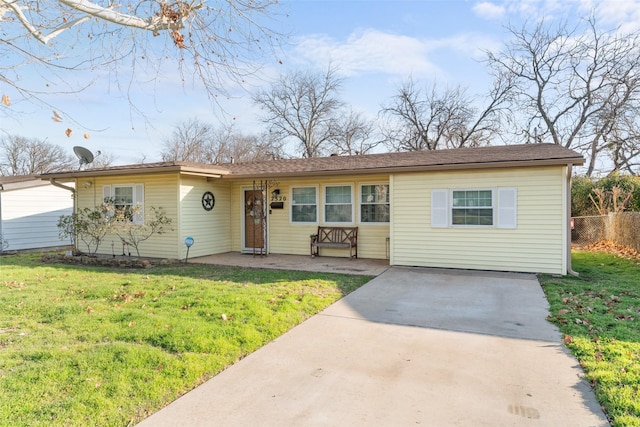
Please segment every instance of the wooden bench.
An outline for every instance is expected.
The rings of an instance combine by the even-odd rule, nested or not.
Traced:
[[[318,229],[317,234],[311,235],[310,249],[312,257],[319,256],[319,247],[334,248],[344,248],[350,250],[350,259],[357,258],[357,241],[358,227],[339,227],[319,226]]]

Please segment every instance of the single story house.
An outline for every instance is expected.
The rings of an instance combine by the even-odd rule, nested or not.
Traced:
[[[34,176],[0,176],[0,235],[5,245],[1,245],[0,250],[13,250],[36,249],[63,246],[71,244],[70,240],[60,240],[57,225],[59,218],[63,215],[70,215],[73,211],[73,200],[68,190],[57,187]]]
[[[236,163],[211,165],[176,162],[153,163],[45,174],[40,177],[56,184],[75,183],[77,208],[93,206],[112,199],[122,206],[139,204],[147,213],[150,207],[162,207],[173,220],[173,231],[154,236],[140,246],[142,256],[183,259],[187,251],[185,238],[193,237],[189,257],[231,252],[310,255],[310,238],[321,226],[357,227],[357,257],[389,259],[390,265],[435,267],[565,274],[570,270],[570,183],[573,165],[583,165],[584,159],[578,153],[554,144],[528,144],[445,150],[278,160],[255,163]],[[320,256],[349,256],[349,251],[342,248],[320,248]],[[111,253],[111,245],[119,243],[117,237],[107,237],[99,253]],[[130,221],[146,221],[142,213]]]

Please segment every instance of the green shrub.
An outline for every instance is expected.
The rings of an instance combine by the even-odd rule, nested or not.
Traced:
[[[640,211],[640,176],[622,175],[618,173],[614,173],[598,180],[585,176],[577,176],[572,179],[572,186],[571,190],[572,194],[572,216],[582,216],[599,215],[598,210],[589,196],[594,196],[594,190],[600,190],[610,194],[616,186],[626,192],[632,192],[632,197],[625,210],[628,211]]]

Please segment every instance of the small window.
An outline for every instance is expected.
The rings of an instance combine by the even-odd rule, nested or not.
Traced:
[[[452,193],[452,225],[468,225],[493,226],[493,196],[491,190],[472,190],[458,191],[454,190]]]
[[[348,186],[325,186],[325,192],[324,221],[327,223],[353,223],[353,217],[352,192],[352,187],[347,185]]]
[[[121,214],[125,221],[141,224],[144,222],[144,184],[133,184],[131,185],[108,185],[103,187],[103,196],[105,203],[112,203],[117,215]]]
[[[317,223],[317,193],[315,187],[294,187],[291,191],[291,221],[301,223]]]
[[[113,199],[114,207],[119,216],[121,214],[125,221],[133,222],[134,208],[135,207],[134,200],[134,190],[133,186],[120,187],[114,186],[113,190],[114,192]]]
[[[361,186],[360,217],[360,222],[365,223],[389,223],[390,214],[389,195],[389,184],[380,184],[372,185],[368,184]]]

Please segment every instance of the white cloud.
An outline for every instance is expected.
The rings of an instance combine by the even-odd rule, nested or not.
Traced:
[[[517,10],[522,18],[528,21],[538,21],[543,20],[548,23],[555,22],[559,23],[568,20],[570,21],[581,17],[576,11],[576,2],[581,0],[532,0],[520,1],[514,0],[512,7]]]
[[[304,64],[309,64],[320,69],[326,68],[329,63],[337,67],[340,73],[349,77],[362,74],[377,73],[405,77],[409,75],[416,77],[431,77],[442,72],[440,64],[435,62],[436,55],[443,52],[464,57],[478,59],[482,51],[493,46],[494,41],[481,35],[463,33],[451,37],[435,39],[423,39],[384,32],[372,29],[355,31],[342,42],[324,35],[312,35],[301,38],[291,56]]]
[[[506,12],[505,7],[496,4],[491,2],[481,2],[473,5],[473,10],[476,14],[482,18],[489,20],[497,20],[502,19]]]
[[[640,0],[495,0],[491,2],[482,2],[473,7],[479,16],[485,17],[477,10],[481,5],[489,10],[493,8],[501,8],[505,11],[503,17],[509,16],[512,18],[516,16],[529,21],[536,21],[544,18],[548,22],[555,20],[561,21],[566,20],[570,22],[578,18],[586,18],[594,13],[600,23],[612,27],[619,27],[624,31],[630,31],[640,29]]]
[[[376,30],[369,29],[354,32],[345,41],[339,41],[324,35],[312,35],[301,38],[292,56],[324,69],[330,63],[336,66],[340,72],[348,76],[363,73],[378,72],[405,76],[412,72],[418,74],[431,74],[438,68],[428,58],[430,48],[429,44],[418,39],[406,36],[386,33]]]
[[[602,24],[618,27],[624,32],[637,31],[640,27],[640,0],[602,0],[595,2],[591,0],[581,0],[581,8],[584,10],[595,10],[597,16]]]

